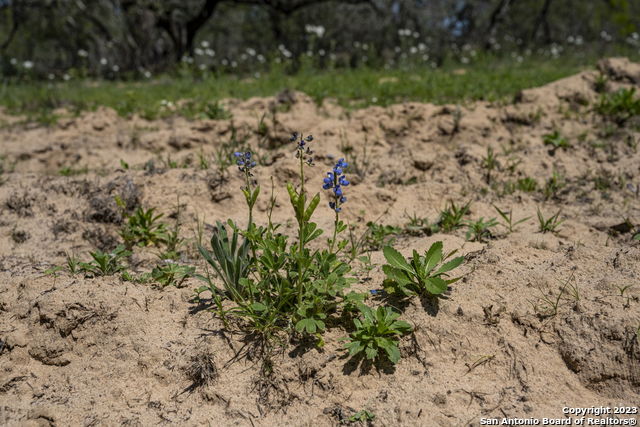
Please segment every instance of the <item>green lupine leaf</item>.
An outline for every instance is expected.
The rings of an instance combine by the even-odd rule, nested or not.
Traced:
[[[263,304],[258,302],[255,302],[250,305],[250,306],[252,310],[258,312],[262,312],[267,310],[267,306]]]
[[[303,319],[296,323],[295,328],[298,332],[303,332],[301,331],[306,330],[307,333],[312,334],[316,332],[316,322],[314,319],[310,318],[305,318],[307,319]]]
[[[367,348],[366,346],[365,352],[367,359],[372,360],[378,355],[378,351],[377,349],[370,346],[368,346]]]

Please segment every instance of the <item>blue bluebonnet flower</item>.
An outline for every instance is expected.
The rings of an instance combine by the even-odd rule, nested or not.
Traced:
[[[246,173],[250,176],[254,176],[250,171],[256,166],[256,162],[252,160],[252,153],[248,151],[246,152],[234,152],[234,156],[236,159],[236,164],[238,165],[240,172]]]
[[[301,157],[309,166],[313,166],[313,152],[308,145],[308,143],[312,142],[314,139],[312,135],[308,135],[307,137],[303,137],[303,135],[296,132],[294,132],[289,140],[292,142],[296,142],[297,145],[296,150],[296,158],[300,159]]]
[[[329,207],[336,212],[341,212],[341,205],[345,203],[347,199],[342,189],[350,184],[345,175],[344,174],[344,170],[348,167],[348,163],[342,158],[337,162],[332,171],[327,173],[327,177],[323,178],[323,189],[328,190],[333,190],[332,199],[329,203]]]

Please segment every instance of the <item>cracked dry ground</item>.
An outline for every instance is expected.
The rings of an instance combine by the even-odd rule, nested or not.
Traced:
[[[336,425],[364,407],[376,415],[374,425],[477,425],[480,417],[562,417],[561,407],[640,403],[640,243],[631,238],[640,220],[640,162],[638,121],[615,127],[593,112],[599,71],[593,70],[521,93],[513,104],[476,102],[458,107],[411,103],[348,112],[330,101],[317,105],[304,94],[289,92],[277,97],[225,101],[233,120],[191,121],[179,118],[150,122],[134,117],[125,119],[106,109],[64,119],[50,128],[14,123],[17,118],[2,116],[9,124],[0,130],[0,151],[7,165],[0,188],[0,417],[10,425],[97,425],[174,423],[188,425]],[[344,151],[354,165],[344,217],[361,231],[370,220],[402,227],[410,214],[435,220],[448,201],[471,202],[470,219],[497,217],[493,205],[513,210],[515,218],[531,217],[510,234],[500,227],[486,243],[466,242],[464,228],[449,234],[400,234],[395,245],[405,256],[442,239],[446,250],[458,249],[467,259],[460,269],[464,276],[436,308],[413,298],[402,314],[416,330],[401,341],[402,360],[393,368],[364,370],[350,363],[338,340],[347,333],[340,327],[329,328],[323,349],[289,345],[276,357],[273,376],[259,377],[259,360],[233,356],[244,347],[243,336],[224,329],[219,319],[192,300],[195,278],[180,288],[123,282],[118,276],[92,278],[45,270],[64,264],[67,251],[87,259],[89,250],[115,248],[122,219],[113,197],[120,196],[130,206],[156,207],[172,225],[179,213],[184,244],[180,262],[205,268],[193,245],[198,221],[203,221],[206,238],[217,220],[246,221],[240,178],[233,167],[224,175],[215,167],[215,153],[234,137],[257,149],[262,160],[256,178],[268,188],[271,175],[280,183],[297,178],[289,137],[291,130],[314,134],[317,164],[309,173],[309,186],[320,186],[324,172]],[[640,85],[640,65],[613,58],[598,65],[609,80],[607,90]],[[503,184],[530,176],[542,188],[555,170],[564,184],[546,199],[541,191],[524,192]],[[219,377],[207,385],[194,388],[189,366],[214,360]],[[156,259],[153,248],[137,249],[128,262],[133,273],[150,270]],[[557,233],[539,233],[535,214],[538,206],[546,217],[560,210],[563,222]],[[274,218],[293,230],[284,186],[278,186]],[[367,276],[357,265],[359,291],[380,287],[383,277],[378,267]],[[497,153],[499,165],[489,186],[481,163],[489,146]],[[572,147],[551,151],[542,137],[556,130],[568,139]],[[323,203],[314,220],[329,230],[333,217]],[[258,201],[258,221],[264,221],[267,197]],[[73,176],[58,175],[63,166],[87,172]],[[380,251],[371,255],[378,266],[384,261]],[[200,168],[200,157],[211,161],[208,169]],[[265,113],[267,128],[256,125]],[[548,301],[560,302],[555,310]]]

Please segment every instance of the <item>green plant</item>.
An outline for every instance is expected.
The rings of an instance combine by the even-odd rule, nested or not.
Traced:
[[[469,212],[470,202],[468,202],[462,206],[458,206],[452,201],[450,201],[450,205],[441,212],[440,217],[438,222],[438,226],[443,232],[447,233],[456,230],[464,225],[463,219],[465,215]]]
[[[599,101],[595,108],[596,112],[620,126],[624,125],[628,120],[635,116],[640,115],[640,97],[635,97],[635,88],[622,88],[613,93],[606,94],[601,96]]]
[[[456,268],[464,261],[464,257],[456,257],[441,265],[458,251],[454,251],[443,257],[443,242],[434,242],[425,254],[421,257],[415,249],[409,263],[402,254],[393,248],[388,246],[384,248],[383,252],[388,264],[383,265],[382,269],[387,278],[382,285],[391,293],[399,293],[405,296],[414,295],[438,296],[447,291],[449,284],[456,282],[460,278],[447,279],[447,273]]]
[[[267,226],[258,226],[253,219],[253,207],[260,193],[260,187],[252,176],[256,165],[251,152],[234,152],[239,171],[245,176],[245,186],[241,189],[249,211],[247,228],[241,231],[230,221],[233,234],[229,237],[224,226],[219,225],[212,239],[212,254],[200,247],[201,253],[223,283],[223,289],[218,289],[212,277],[200,277],[208,284],[198,289],[198,293],[210,290],[223,322],[230,316],[241,319],[244,331],[259,339],[267,355],[281,333],[316,336],[318,345],[322,345],[321,333],[326,329],[325,320],[337,312],[339,305],[353,306],[352,297],[344,293],[353,279],[346,276],[351,269],[350,265],[340,260],[337,255],[344,250],[349,242],[338,238],[347,227],[338,217],[346,200],[342,190],[349,185],[343,171],[348,165],[341,158],[325,179],[323,189],[331,190],[329,206],[334,211],[334,228],[332,237],[327,240],[326,249],[309,249],[309,245],[324,233],[310,220],[321,199],[319,193],[309,199],[305,188],[304,169],[313,164],[308,144],[312,141],[311,137],[303,138],[295,134],[291,141],[296,141],[300,170],[300,186],[287,183],[287,190],[298,228],[297,238],[290,241],[289,237],[278,232],[280,225],[271,222],[271,212],[276,203],[273,186],[267,214]],[[229,299],[232,303],[229,307],[223,306],[223,299]]]
[[[90,262],[85,262],[79,263],[80,270],[95,276],[105,276],[115,274],[124,270],[124,266],[121,262],[123,259],[131,255],[130,251],[126,250],[124,246],[120,245],[117,248],[110,252],[104,252],[97,250],[94,252],[90,252],[92,259]]]
[[[507,212],[503,211],[495,205],[492,205],[499,214],[503,219],[505,223],[504,225],[507,229],[509,233],[515,232],[515,226],[524,222],[531,218],[531,216],[518,220],[514,223],[512,218],[513,210]]]
[[[580,299],[580,292],[577,284],[573,284],[575,276],[573,272],[568,279],[562,284],[557,295],[551,293],[547,294],[540,289],[541,295],[533,306],[534,310],[539,318],[543,319],[556,316],[558,313],[563,301],[567,302],[568,301],[577,304]]]
[[[132,215],[126,217],[126,221],[119,233],[128,248],[138,245],[140,246],[159,245],[167,242],[169,238],[166,225],[158,220],[164,215],[160,214],[155,215],[155,208],[145,209],[139,206]]]
[[[486,156],[482,158],[481,163],[481,167],[486,170],[485,180],[487,184],[491,184],[491,175],[494,170],[498,168],[499,165],[497,161],[497,156],[496,156],[492,147],[488,147]]]
[[[177,113],[188,118],[195,119],[201,119],[222,120],[231,118],[231,114],[217,101],[187,100],[179,105]]]
[[[367,230],[365,236],[365,243],[369,250],[374,251],[380,250],[384,245],[394,245],[396,238],[395,237],[403,231],[398,227],[387,225],[383,225],[372,222],[367,222]]]
[[[550,232],[556,232],[558,227],[565,221],[559,218],[561,213],[561,209],[554,215],[546,219],[544,217],[542,213],[538,207],[537,211],[537,215],[539,223],[539,231],[543,233]]]
[[[437,229],[437,225],[429,222],[428,218],[422,218],[417,216],[417,214],[409,215],[405,214],[409,220],[405,225],[403,231],[411,235],[425,235],[429,236],[433,234]]]
[[[554,170],[551,177],[547,179],[543,192],[545,200],[548,200],[552,198],[557,198],[559,191],[566,186],[566,183],[564,177],[561,173],[556,170]]]
[[[199,169],[204,170],[210,169],[209,168],[209,160],[207,156],[205,155],[203,150],[201,149],[199,153],[198,154],[198,161]]]
[[[177,264],[173,262],[169,262],[154,268],[151,273],[152,279],[163,287],[172,285],[179,288],[187,278],[194,276],[195,271],[195,267]]]
[[[364,353],[368,360],[376,360],[385,357],[394,364],[400,360],[401,355],[398,346],[398,339],[403,335],[410,332],[412,328],[407,322],[397,319],[401,315],[388,307],[378,307],[376,311],[362,304],[357,307],[362,315],[362,319],[355,318],[353,322],[356,329],[346,340],[344,347],[348,350],[351,357]]]
[[[603,93],[606,91],[608,84],[609,79],[607,75],[602,73],[599,73],[594,82],[594,90],[599,93]]]
[[[560,134],[558,130],[554,130],[551,134],[547,134],[543,136],[544,145],[549,145],[552,147],[550,153],[553,154],[556,150],[561,148],[565,150],[571,148],[571,146],[566,138]]]
[[[364,409],[357,412],[353,415],[349,417],[349,422],[353,423],[358,422],[363,422],[367,423],[372,421],[376,418],[375,414],[365,409]]]
[[[74,275],[80,271],[81,267],[81,263],[78,257],[74,254],[72,254],[66,253],[66,259],[67,267],[69,271],[70,274]]]
[[[223,285],[222,290],[216,287],[208,280],[209,286],[201,288],[200,292],[210,290],[214,296],[223,294],[235,301],[245,301],[250,295],[251,291],[246,287],[247,281],[243,280],[247,278],[251,260],[249,256],[250,242],[246,239],[242,238],[238,229],[230,219],[228,223],[232,231],[230,237],[225,225],[218,221],[211,240],[211,252],[202,246],[198,246],[199,251],[207,262],[214,270]]]
[[[75,176],[88,173],[88,167],[85,166],[85,167],[77,169],[73,168],[69,166],[66,166],[59,170],[59,174],[62,176],[70,177],[71,176]]]
[[[468,229],[466,235],[466,239],[479,242],[483,242],[487,238],[492,238],[492,233],[491,229],[499,224],[497,223],[495,218],[488,219],[486,223],[482,217],[475,221],[468,221],[466,222]]]
[[[528,177],[523,178],[519,179],[518,178],[517,185],[518,190],[525,192],[532,192],[536,191],[538,184],[536,180],[532,178]]]

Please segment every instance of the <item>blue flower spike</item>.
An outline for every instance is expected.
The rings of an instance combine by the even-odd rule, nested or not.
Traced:
[[[296,150],[296,158],[300,159],[301,158],[306,162],[308,166],[313,166],[313,152],[310,148],[308,144],[314,140],[313,136],[309,134],[306,138],[301,134],[294,132],[289,140],[292,142],[296,142],[297,145]]]
[[[245,173],[249,177],[253,177],[252,169],[256,167],[257,163],[252,160],[252,153],[248,151],[246,152],[236,152],[232,155],[236,158],[236,163],[238,166],[240,172]]]
[[[348,167],[348,163],[342,158],[338,160],[331,172],[327,172],[327,176],[323,180],[323,190],[333,190],[332,199],[329,203],[329,207],[337,213],[341,212],[341,205],[345,203],[347,199],[342,189],[350,184],[345,175],[344,174],[344,170]]]

